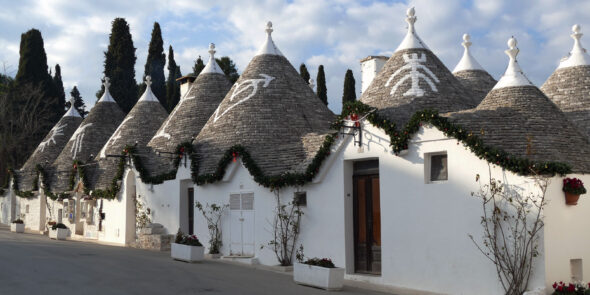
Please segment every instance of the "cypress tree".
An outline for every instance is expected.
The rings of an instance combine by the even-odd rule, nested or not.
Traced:
[[[76,86],[74,86],[70,93],[71,97],[74,98],[74,107],[79,113],[82,117],[84,119],[89,112],[86,109],[85,103],[82,98],[80,93]],[[70,102],[66,102],[66,107],[69,108],[70,106]]]
[[[197,60],[196,59],[193,68],[193,74],[196,76],[198,76],[202,70],[203,70],[205,66],[203,61],[200,55]]]
[[[216,57],[216,60],[218,64],[228,79],[231,83],[235,83],[239,78],[240,75],[238,74],[237,69],[235,64],[229,57],[225,56],[218,59]]]
[[[346,102],[353,102],[356,100],[355,81],[352,70],[348,69],[345,76],[344,82],[343,93],[342,102],[343,106]]]
[[[301,63],[300,68],[300,75],[307,84],[309,84],[309,82],[310,78],[311,78],[306,66],[304,63]]]
[[[180,99],[180,84],[175,80],[180,77],[180,67],[176,63],[174,59],[174,52],[172,47],[170,44],[169,48],[168,59],[168,76],[166,88],[167,94],[166,93],[168,110],[170,113],[174,108]]]
[[[164,107],[167,108],[166,86],[166,82],[164,74],[164,67],[166,63],[166,55],[164,54],[163,43],[160,26],[158,22],[155,22],[153,28],[149,45],[148,54],[145,67],[142,83],[148,75],[151,76],[152,83],[151,86],[152,91]]]
[[[318,72],[316,80],[317,86],[317,95],[320,99],[325,105],[328,105],[328,101],[326,83],[324,70],[324,66],[320,65],[318,69]]]
[[[107,51],[103,53],[105,54],[104,69],[104,75],[110,78],[110,93],[124,112],[128,113],[138,100],[137,91],[138,88],[135,79],[135,70],[134,66],[136,61],[135,50],[130,32],[129,26],[124,18],[115,18],[112,23],[112,30],[109,39],[109,45]],[[97,97],[100,98],[104,92],[104,85],[97,93]]]
[[[61,68],[59,64],[56,64],[55,69],[55,73],[53,79],[54,85],[55,85],[58,96],[58,104],[63,107],[60,109],[64,109],[66,101],[65,94],[61,73]]]

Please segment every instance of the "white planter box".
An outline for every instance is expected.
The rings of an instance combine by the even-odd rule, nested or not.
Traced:
[[[62,240],[66,240],[68,233],[68,229],[65,229],[59,228],[55,230],[49,230],[49,236],[51,239]]]
[[[25,229],[25,225],[23,224],[11,223],[11,232],[22,233],[24,233]]]
[[[174,259],[189,262],[198,262],[204,260],[204,247],[200,246],[191,246],[175,243],[171,243],[171,257]]]
[[[299,263],[294,263],[294,281],[299,284],[311,286],[329,290],[339,290],[343,287],[344,274],[345,270],[342,268],[327,268]]]

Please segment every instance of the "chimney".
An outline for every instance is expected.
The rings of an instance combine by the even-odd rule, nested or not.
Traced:
[[[190,87],[194,81],[195,81],[196,77],[190,74],[189,75],[183,76],[175,80],[178,81],[180,84],[180,96],[182,100],[186,94],[190,88]]]
[[[360,60],[361,66],[361,92],[364,92],[368,88],[372,81],[377,75],[380,71],[388,59],[386,56],[369,56]]]

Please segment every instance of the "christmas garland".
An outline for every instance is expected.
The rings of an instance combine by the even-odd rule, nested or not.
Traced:
[[[134,146],[126,146],[122,154],[118,164],[118,169],[109,187],[103,190],[99,189],[92,191],[92,197],[97,198],[112,199],[116,198],[120,188],[119,182],[123,180],[125,168],[126,157],[129,156],[133,162],[134,167],[138,172],[142,182],[150,184],[160,184],[167,180],[173,180],[176,176],[177,170],[184,156],[187,155],[191,158],[191,170],[196,169],[198,159],[191,143],[189,142],[183,142],[177,146],[175,152],[174,169],[166,173],[154,176],[150,176],[148,171],[144,166],[140,156],[136,154],[138,149]]]
[[[197,185],[201,185],[209,183],[213,183],[221,180],[225,174],[227,166],[239,156],[246,169],[250,172],[256,182],[267,188],[273,190],[287,186],[301,186],[308,182],[312,181],[317,174],[323,162],[330,154],[331,147],[334,142],[337,133],[326,135],[322,145],[311,162],[304,173],[298,173],[288,172],[278,175],[272,175],[268,176],[264,174],[260,168],[252,158],[248,151],[242,145],[235,145],[229,148],[224,154],[220,160],[214,173],[198,175],[196,168],[192,172],[194,181]]]
[[[337,122],[332,126],[338,129],[343,126],[344,119],[353,115],[360,116],[365,115],[368,122],[377,127],[383,129],[390,138],[391,146],[395,154],[399,154],[402,150],[406,150],[410,139],[420,128],[423,122],[431,124],[440,130],[447,136],[452,137],[460,141],[481,159],[484,159],[490,163],[497,165],[512,172],[522,175],[540,174],[551,175],[564,175],[572,172],[570,166],[564,163],[554,162],[536,162],[528,159],[513,156],[501,149],[485,145],[482,139],[459,125],[451,122],[448,118],[440,116],[435,110],[427,110],[416,112],[403,129],[398,131],[395,123],[379,115],[378,112],[369,112],[374,109],[358,100],[344,105],[342,113],[338,118]]]

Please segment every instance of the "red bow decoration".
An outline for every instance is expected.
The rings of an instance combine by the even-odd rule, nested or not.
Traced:
[[[74,164],[73,167],[74,170],[77,169],[77,164]]]
[[[236,162],[238,160],[236,159],[238,154],[236,152],[232,152],[233,160],[233,162]]]
[[[185,151],[185,148],[184,147],[180,147],[179,151],[182,155]]]

